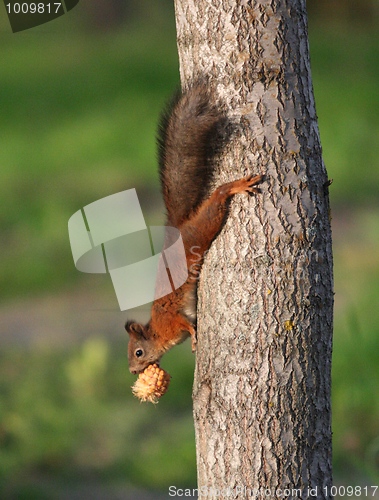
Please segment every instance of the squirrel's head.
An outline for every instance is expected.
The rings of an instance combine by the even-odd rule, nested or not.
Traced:
[[[161,354],[156,347],[149,329],[149,324],[145,326],[131,321],[127,321],[125,328],[129,335],[128,356],[129,369],[131,373],[136,374],[140,373],[148,366],[155,363],[159,364]]]

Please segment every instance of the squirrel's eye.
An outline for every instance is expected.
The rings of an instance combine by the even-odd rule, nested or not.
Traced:
[[[141,357],[143,354],[143,350],[141,349],[137,349],[135,352],[135,356],[137,357]]]

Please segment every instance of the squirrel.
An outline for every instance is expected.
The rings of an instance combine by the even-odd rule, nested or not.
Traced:
[[[173,292],[152,302],[151,320],[145,325],[130,321],[126,323],[125,328],[129,335],[128,354],[129,370],[136,375],[155,362],[158,366],[163,353],[192,336],[192,351],[196,349],[196,291],[197,277],[202,265],[204,255],[221,229],[225,219],[230,198],[237,193],[260,193],[259,188],[254,187],[264,179],[262,175],[251,175],[222,185],[207,196],[207,191],[214,169],[213,160],[222,140],[221,129],[225,129],[227,123],[226,114],[222,108],[212,103],[209,85],[205,83],[196,83],[177,95],[162,116],[158,130],[158,158],[161,187],[167,212],[166,226],[176,227],[180,232],[184,246],[188,271],[187,280]]]

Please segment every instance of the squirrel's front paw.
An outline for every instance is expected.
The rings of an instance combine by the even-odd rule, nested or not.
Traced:
[[[245,192],[254,194],[258,194],[261,192],[259,188],[253,187],[260,183],[264,180],[264,175],[257,175],[255,176],[251,175],[242,180],[246,182]]]
[[[227,185],[230,190],[229,192],[231,196],[238,193],[253,194],[258,194],[261,192],[259,188],[253,187],[260,183],[264,180],[264,175],[250,175],[246,177],[235,181]]]

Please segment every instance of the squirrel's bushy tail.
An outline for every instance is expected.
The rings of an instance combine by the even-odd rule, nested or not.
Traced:
[[[161,185],[168,218],[167,224],[180,228],[183,223],[198,206],[208,194],[209,182],[213,172],[211,160],[219,148],[221,137],[220,131],[221,125],[226,123],[226,117],[222,110],[211,104],[209,87],[205,82],[191,86],[186,92],[177,94],[162,116],[158,133],[158,150]]]

